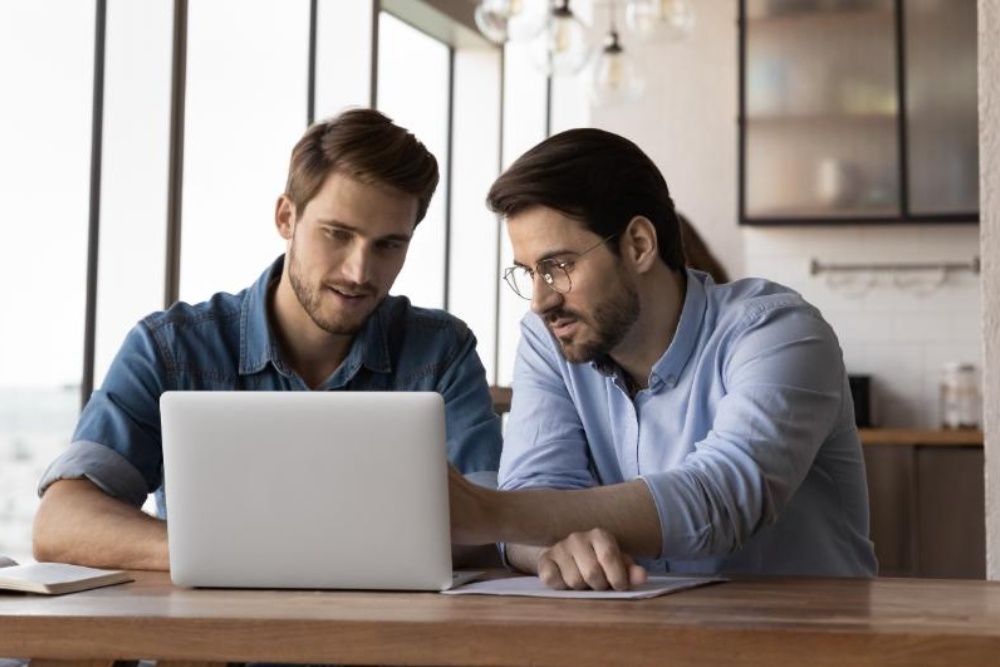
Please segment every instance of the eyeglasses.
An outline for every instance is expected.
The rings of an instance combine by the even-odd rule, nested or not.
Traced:
[[[541,277],[546,286],[558,293],[563,294],[568,293],[572,288],[570,274],[576,263],[584,256],[614,238],[616,233],[603,239],[592,246],[581,252],[573,254],[571,258],[552,258],[542,260],[535,265],[534,269],[518,265],[512,266],[504,270],[503,278],[515,293],[520,297],[526,300],[532,301],[536,275]]]

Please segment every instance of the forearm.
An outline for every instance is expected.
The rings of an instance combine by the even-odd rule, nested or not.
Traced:
[[[87,479],[75,480],[61,480],[52,484],[44,494],[34,521],[34,556],[41,561],[68,562],[90,566],[132,569],[169,570],[166,524],[134,507],[107,495]]]
[[[509,565],[514,569],[518,571],[530,574],[538,574],[538,558],[544,552],[547,547],[525,545],[521,544],[508,544],[506,547],[506,558]]]
[[[467,493],[475,497],[463,505],[475,508],[472,513],[458,516],[456,541],[472,544],[491,541],[540,546],[549,546],[571,534],[600,527],[612,534],[625,552],[637,556],[658,557],[662,541],[659,516],[653,499],[644,480],[635,480],[627,483],[579,490],[538,489],[507,491],[496,491],[467,487]]]

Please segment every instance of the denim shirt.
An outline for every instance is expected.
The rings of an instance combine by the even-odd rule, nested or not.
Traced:
[[[816,309],[791,290],[758,278],[718,286],[704,273],[689,270],[683,308],[672,342],[653,366],[645,388],[631,396],[623,372],[608,360],[592,364],[567,362],[543,321],[535,314],[525,316],[513,377],[514,392],[499,474],[500,488],[585,488],[642,479],[650,490],[661,524],[660,559],[643,563],[653,569],[682,573],[731,573],[838,576],[874,576],[877,566],[869,534],[869,512],[865,468],[840,346],[834,333]]]
[[[268,320],[268,291],[280,277],[284,258],[279,258],[251,287],[235,295],[220,293],[197,305],[179,303],[145,318],[130,332],[111,365],[101,388],[93,393],[78,422],[70,447],[49,466],[39,483],[39,495],[57,479],[87,478],[108,493],[138,507],[155,491],[159,515],[165,519],[159,398],[167,390],[211,390],[308,391],[308,384],[284,361]],[[386,297],[355,338],[345,360],[318,390],[436,391],[445,399],[448,460],[471,479],[488,484],[491,471],[497,470],[502,440],[499,416],[494,413],[484,369],[475,349],[476,339],[464,322],[442,311],[413,307],[405,297]]]

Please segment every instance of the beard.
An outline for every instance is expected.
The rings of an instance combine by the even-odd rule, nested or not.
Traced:
[[[321,284],[312,285],[308,282],[295,250],[295,245],[293,242],[288,251],[289,273],[290,284],[296,297],[303,309],[316,326],[329,334],[338,335],[355,335],[363,328],[373,308],[361,316],[350,317],[340,313],[323,313],[322,293],[326,288]],[[373,294],[377,290],[371,285],[352,285],[345,287],[345,291],[355,294]]]
[[[572,337],[557,338],[564,358],[571,363],[582,363],[591,362],[609,355],[614,348],[620,344],[641,313],[638,292],[634,284],[619,272],[619,287],[616,292],[594,307],[590,315],[571,310],[558,309],[545,314],[547,324],[562,318],[572,318],[582,323],[586,323],[594,335],[590,338],[580,338],[586,331],[578,332]]]

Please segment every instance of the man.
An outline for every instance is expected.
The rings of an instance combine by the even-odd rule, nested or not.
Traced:
[[[160,516],[165,518],[158,399],[166,390],[419,390],[440,392],[445,398],[449,460],[464,473],[496,470],[501,442],[499,420],[493,412],[484,370],[475,350],[475,338],[463,322],[442,312],[412,307],[406,298],[386,296],[403,265],[412,233],[426,212],[439,178],[436,160],[414,136],[376,111],[357,109],[311,127],[293,149],[285,192],[276,201],[275,223],[287,250],[252,286],[237,295],[219,294],[196,306],[180,303],[144,319],[131,331],[112,364],[101,389],[95,392],[81,415],[71,447],[50,465],[39,485],[42,500],[34,523],[35,558],[118,568],[169,569],[166,524],[140,510],[149,493],[156,492]]]
[[[706,273],[687,269],[675,210],[664,179],[650,159],[629,140],[594,128],[556,134],[527,152],[492,185],[487,204],[505,220],[516,263],[504,275],[516,294],[531,301],[515,363],[512,402],[500,466],[500,491],[477,490],[452,474],[453,537],[461,542],[504,541],[509,563],[557,588],[623,589],[644,579],[648,569],[678,573],[731,573],[872,576],[877,569],[868,531],[868,502],[864,467],[842,355],[835,334],[816,309],[791,290],[758,278],[718,286]]]

